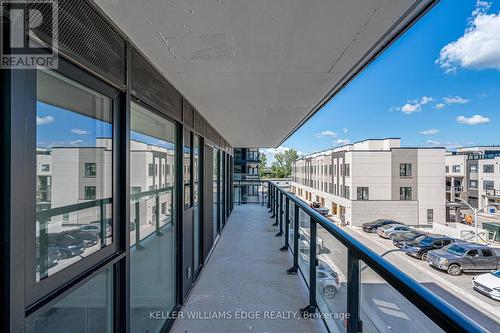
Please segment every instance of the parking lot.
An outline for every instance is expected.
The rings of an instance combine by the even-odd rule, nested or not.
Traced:
[[[381,238],[375,233],[371,234],[363,232],[360,227],[346,227],[348,232],[375,252],[380,255],[410,276],[441,297],[488,330],[492,332],[498,332],[500,328],[500,302],[491,299],[473,290],[471,284],[472,277],[479,274],[465,273],[459,276],[452,276],[443,271],[431,267],[427,262],[411,257],[400,251],[393,245],[391,240]]]

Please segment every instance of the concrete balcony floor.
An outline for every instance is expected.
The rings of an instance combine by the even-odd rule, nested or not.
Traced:
[[[288,332],[327,332],[321,319],[300,319],[299,308],[307,306],[308,292],[305,283],[300,275],[290,276],[284,271],[291,266],[291,255],[286,252],[280,252],[279,248],[283,245],[281,237],[275,237],[278,228],[273,226],[266,207],[259,205],[249,205],[236,206],[208,262],[182,310],[183,317],[176,320],[172,331],[176,333],[207,332]],[[206,317],[220,317],[211,319],[186,319],[188,315],[200,315]],[[240,317],[247,315],[260,315],[261,319]],[[226,319],[221,319],[219,313],[226,313]],[[279,317],[274,319],[268,317]]]

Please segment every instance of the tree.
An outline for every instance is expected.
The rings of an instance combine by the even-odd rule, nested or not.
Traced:
[[[294,149],[290,149],[280,153],[275,154],[275,161],[272,163],[271,170],[273,177],[280,178],[287,178],[291,176],[292,166],[293,162],[297,160],[299,156],[297,151]]]
[[[266,170],[267,164],[267,156],[263,153],[261,153],[259,158],[259,162],[258,169],[259,177],[262,178],[263,176],[264,171]]]

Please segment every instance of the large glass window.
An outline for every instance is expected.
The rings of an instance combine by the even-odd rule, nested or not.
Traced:
[[[175,124],[134,103],[131,107],[130,177],[131,195],[130,220],[131,271],[130,300],[131,332],[157,332],[164,325],[164,320],[150,320],[150,311],[161,311],[165,313],[171,310],[175,304],[175,231],[176,227],[175,210],[175,148],[176,128]],[[148,170],[165,170],[165,172],[153,172],[151,178]],[[139,188],[144,189],[153,189],[142,192],[137,192]]]
[[[213,150],[213,215],[212,213],[213,221],[213,239],[215,240],[219,232],[218,226],[219,216],[219,199],[220,201],[219,194],[219,159],[220,153],[215,147]]]
[[[78,332],[113,332],[113,268],[111,267],[96,276],[79,288],[49,308],[40,313],[26,319],[25,328],[25,333],[55,333]]]
[[[184,165],[183,179],[184,187],[184,205],[186,209],[192,206],[191,189],[192,191],[191,174],[192,170],[191,159],[192,147],[191,138],[192,134],[188,129],[184,133],[184,147],[183,151]]]
[[[112,121],[112,99],[55,72],[41,69],[37,73],[36,136],[36,153],[37,165],[42,165],[36,171],[36,241],[36,280],[39,281],[72,264],[110,244],[112,240],[112,163],[113,152]]]
[[[199,206],[201,189],[200,176],[201,169],[200,164],[200,137],[194,134],[193,139],[193,205],[194,209],[193,214],[193,224],[194,242],[193,246],[194,258],[194,267],[196,271],[200,263],[200,243],[201,235],[200,230],[201,216],[201,211]]]

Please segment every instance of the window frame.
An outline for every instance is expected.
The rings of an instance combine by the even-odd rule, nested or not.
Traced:
[[[121,245],[119,223],[116,223],[124,213],[120,211],[119,202],[121,187],[121,182],[119,178],[120,167],[119,163],[120,139],[120,123],[122,119],[121,110],[123,106],[123,95],[118,89],[99,79],[83,69],[64,59],[59,59],[59,68],[52,71],[69,79],[69,80],[87,87],[109,98],[111,103],[112,135],[113,140],[112,167],[113,172],[112,181],[112,217],[113,221],[112,228],[113,239],[111,243],[57,272],[37,282],[36,277],[36,227],[35,190],[24,198],[18,198],[28,207],[33,207],[27,210],[24,217],[24,287],[25,291],[24,300],[27,316],[42,306],[38,303],[42,302],[44,309],[52,300],[52,294],[57,290],[69,285],[66,290],[58,295],[58,299],[74,290],[73,286],[81,285],[79,276],[104,269],[109,264],[110,260],[117,261],[123,258],[126,254],[120,252]],[[27,166],[25,172],[26,182],[30,183],[35,189],[36,179],[36,140],[37,83],[37,70],[27,72],[29,82],[23,87],[27,101],[26,121],[28,125],[26,129],[27,140],[25,144],[19,142],[19,148],[25,152]]]
[[[400,178],[406,178],[413,177],[412,174],[413,174],[412,169],[412,163],[399,163],[399,174]],[[408,167],[409,165],[409,169]]]
[[[401,186],[400,189],[400,201],[411,201],[413,200],[412,187],[408,186]],[[408,190],[409,188],[409,199],[407,199]]]

